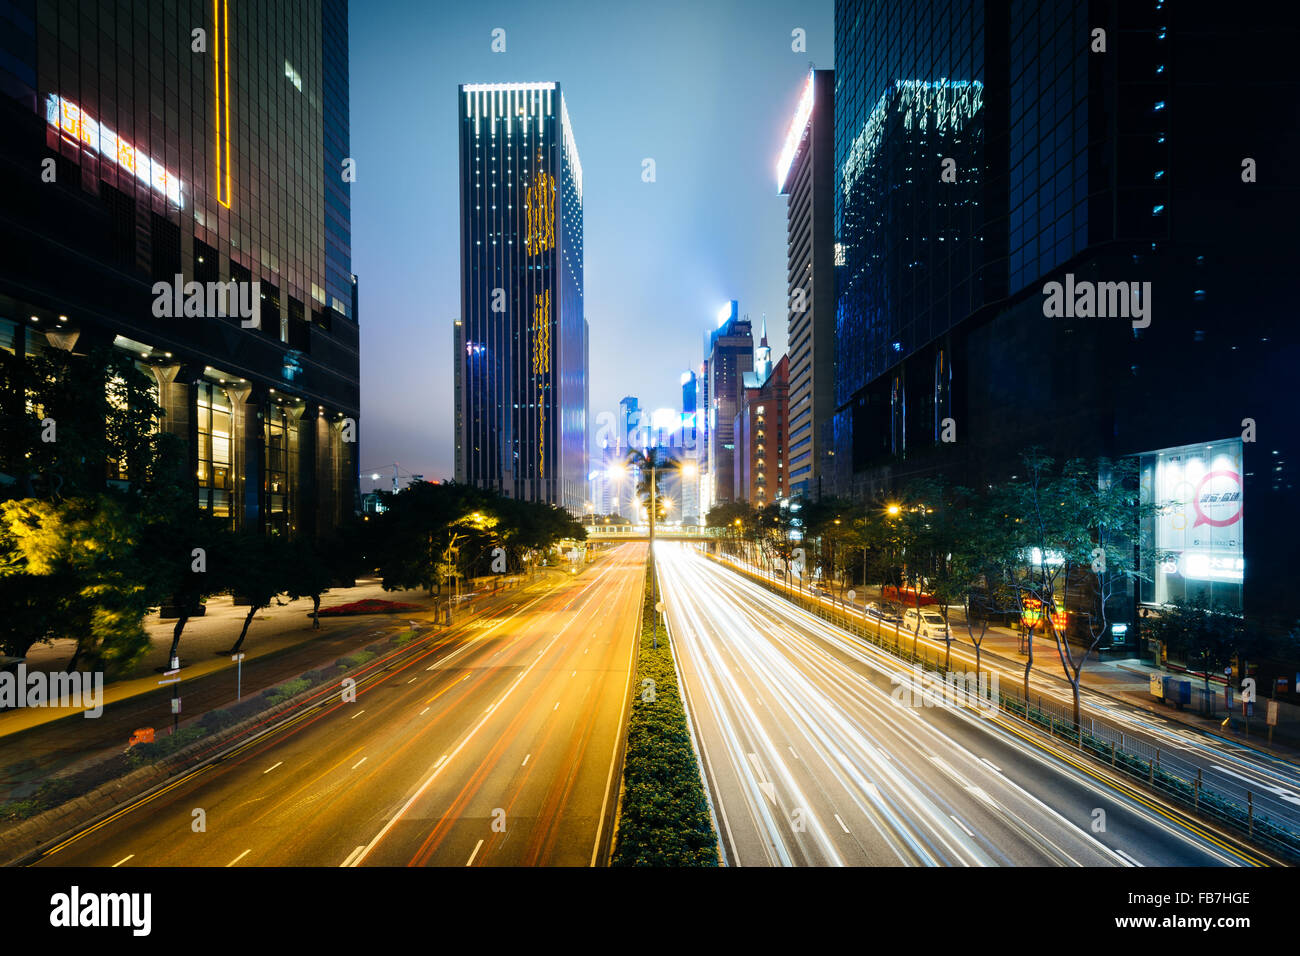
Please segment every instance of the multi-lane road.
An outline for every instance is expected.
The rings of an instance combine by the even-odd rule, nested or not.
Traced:
[[[1222,865],[1262,863],[1263,857],[1122,782],[1093,764],[1005,719],[968,706],[926,706],[927,695],[909,691],[914,676],[903,664],[682,545],[659,543],[656,553],[672,639],[698,742],[725,858],[730,865]]]
[[[443,865],[601,865],[608,855],[634,658],[634,637],[644,572],[645,544],[628,543],[555,589],[521,596],[520,603],[409,649],[361,680],[352,703],[336,691],[284,721],[281,726],[73,837],[35,861],[42,865],[130,866]]]

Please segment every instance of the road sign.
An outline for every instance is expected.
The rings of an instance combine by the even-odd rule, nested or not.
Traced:
[[[661,601],[655,605],[655,610],[660,613],[663,613],[665,610],[665,604]]]
[[[1267,701],[1266,718],[1266,724],[1271,727],[1276,726],[1278,722],[1278,701],[1275,699],[1270,699]]]
[[[246,655],[242,652],[231,656],[232,661],[242,661]]]
[[[847,592],[847,597],[850,602],[855,602],[857,595],[855,590],[851,589]]]
[[[177,677],[158,681],[158,685],[164,685],[178,683],[180,680],[180,678]]]
[[[181,706],[181,697],[175,697],[171,699],[171,711],[174,715],[182,713]]]

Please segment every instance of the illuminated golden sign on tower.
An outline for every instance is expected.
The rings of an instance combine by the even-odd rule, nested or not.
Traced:
[[[231,205],[230,114],[229,67],[229,19],[228,12],[229,0],[213,0],[214,40],[213,49],[216,138],[216,181],[218,202],[228,209]]]
[[[550,353],[550,294],[548,289],[534,296],[534,338],[532,358],[532,372],[538,379],[539,437],[538,459],[539,463],[539,476],[544,477],[545,424],[546,420],[545,389],[542,377],[549,374],[551,358]]]

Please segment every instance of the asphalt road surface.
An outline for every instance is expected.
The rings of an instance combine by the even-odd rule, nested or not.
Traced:
[[[655,546],[670,630],[698,741],[725,857],[729,865],[1241,865],[1261,862],[1261,857],[1108,774],[1106,770],[1002,717],[986,716],[973,700],[937,705],[907,666],[685,547],[663,541]]]
[[[41,865],[132,866],[451,865],[600,865],[607,857],[618,785],[646,545],[630,542],[555,589],[482,619],[468,632],[423,644],[359,684],[355,702],[343,702],[338,693],[292,717],[276,730],[73,837],[35,862]]]

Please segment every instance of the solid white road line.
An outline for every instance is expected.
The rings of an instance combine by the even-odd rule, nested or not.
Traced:
[[[251,852],[251,848],[247,849],[233,860],[230,863],[226,864],[226,868],[232,867]]]

